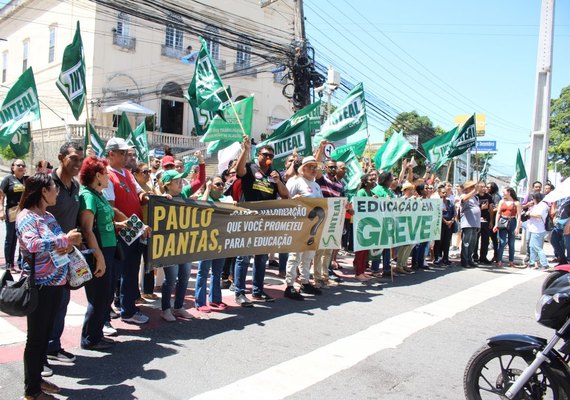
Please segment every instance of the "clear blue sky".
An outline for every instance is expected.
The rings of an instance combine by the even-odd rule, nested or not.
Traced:
[[[439,0],[431,1],[409,0],[390,1],[382,0],[333,0],[326,2],[315,0],[305,0],[306,33],[317,52],[317,61],[327,65],[331,64],[346,78],[355,83],[363,80],[367,92],[373,93],[393,108],[392,113],[415,110],[446,130],[454,127],[453,116],[460,114],[485,113],[487,121],[486,139],[498,141],[499,153],[491,163],[491,173],[495,175],[509,175],[513,173],[517,147],[522,151],[529,144],[534,104],[536,65],[541,1],[537,0],[481,0],[477,1]],[[556,0],[552,80],[552,97],[558,97],[562,87],[570,85],[570,1]],[[380,121],[371,121],[372,141],[379,141],[388,123]]]

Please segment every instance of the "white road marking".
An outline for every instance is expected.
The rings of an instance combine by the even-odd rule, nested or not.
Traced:
[[[17,317],[5,317],[0,319],[0,346],[12,344],[22,342],[26,340],[26,333],[20,330],[11,324],[8,320],[10,318],[19,318]]]
[[[263,398],[264,400],[281,399],[290,396],[355,365],[379,351],[397,347],[407,338],[419,331],[451,317],[543,274],[535,271],[526,271],[507,275],[478,285],[402,314],[392,317],[355,334],[338,340],[304,355],[292,359],[217,389],[200,394],[192,398],[196,400],[232,398],[237,399]]]

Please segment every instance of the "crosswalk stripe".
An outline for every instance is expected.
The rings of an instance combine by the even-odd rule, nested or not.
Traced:
[[[20,330],[14,326],[5,318],[0,318],[0,346],[23,342],[26,340],[26,333]]]
[[[390,348],[395,348],[407,338],[419,331],[451,317],[470,308],[482,303],[534,278],[544,275],[536,271],[521,271],[486,282],[399,315],[392,317],[355,334],[338,340],[304,355],[292,359],[217,389],[202,393],[192,398],[192,400],[214,400],[226,398],[262,398],[266,400],[286,398],[357,364],[377,352]]]

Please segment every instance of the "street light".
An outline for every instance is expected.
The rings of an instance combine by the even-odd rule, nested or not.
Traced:
[[[557,165],[565,162],[566,161],[562,159],[558,159],[554,164],[554,170],[555,176],[554,178],[555,182],[555,186],[559,185],[558,184],[557,179],[558,181],[557,170]]]

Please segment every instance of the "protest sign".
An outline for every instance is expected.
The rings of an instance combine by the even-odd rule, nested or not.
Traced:
[[[441,231],[442,200],[391,199],[387,198],[353,197],[352,202],[355,213],[353,217],[354,225],[354,251],[362,250],[388,248],[434,240],[439,240]]]
[[[264,254],[275,252],[299,252],[324,248],[334,249],[340,247],[346,198],[278,200],[240,203],[237,207],[229,204],[206,202],[179,198],[169,199],[158,196],[151,196],[149,204],[149,224],[152,229],[152,235],[148,242],[148,261],[153,266],[169,265],[194,261],[249,255]]]

